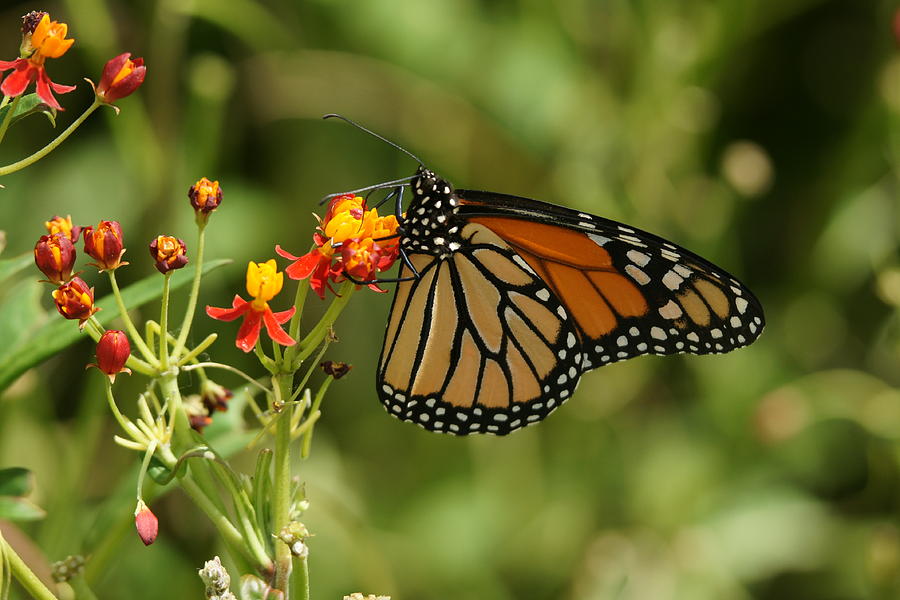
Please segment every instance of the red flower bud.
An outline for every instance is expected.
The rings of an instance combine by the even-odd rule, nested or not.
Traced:
[[[155,540],[158,534],[158,519],[146,505],[143,500],[139,500],[135,512],[135,525],[139,536],[145,546],[151,545]]]
[[[132,373],[125,365],[131,353],[130,344],[126,334],[119,330],[108,330],[103,334],[98,342],[96,350],[97,363],[89,365],[97,367],[110,378],[111,383],[115,381],[115,375],[121,372]]]
[[[71,277],[76,255],[75,249],[71,240],[64,233],[41,236],[35,246],[34,251],[35,262],[37,266],[47,278],[47,281],[60,285],[68,281]]]
[[[201,213],[208,213],[216,209],[223,199],[223,190],[219,185],[218,181],[211,181],[204,176],[189,189],[188,196],[192,205],[196,212]]]
[[[180,269],[187,264],[186,247],[183,240],[169,236],[159,236],[150,243],[149,248],[150,255],[154,259],[156,268],[164,274],[172,270]]]
[[[92,264],[102,271],[107,270],[113,270],[128,263],[120,260],[125,251],[123,244],[123,237],[120,224],[115,221],[101,221],[96,228],[90,227],[84,227],[84,251],[98,262]]]
[[[71,240],[73,244],[77,242],[82,228],[77,226],[74,226],[70,215],[64,218],[59,216],[55,216],[44,224],[50,235],[57,233],[62,233],[67,236]]]
[[[80,278],[75,276],[72,280],[62,285],[51,293],[57,308],[62,317],[79,320],[79,326],[82,327],[87,319],[99,310],[94,304],[94,291]]]
[[[95,89],[95,94],[100,101],[110,104],[133,93],[143,83],[146,73],[143,58],[130,59],[131,53],[123,53],[108,61],[105,66],[99,83]]]

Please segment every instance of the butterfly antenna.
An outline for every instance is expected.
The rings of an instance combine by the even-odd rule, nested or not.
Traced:
[[[386,143],[409,156],[417,162],[421,166],[425,165],[419,158],[409,151],[397,144],[376,133],[369,129],[350,119],[338,114],[331,113],[323,116],[323,119],[336,118],[342,120],[368,134]]]

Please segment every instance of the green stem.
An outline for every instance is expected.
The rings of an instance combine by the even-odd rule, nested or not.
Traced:
[[[17,96],[13,101],[0,127],[0,143],[3,140],[22,96]],[[7,105],[9,99],[6,95],[4,98],[3,106]]]
[[[185,346],[186,341],[189,333],[196,307],[199,295],[199,291],[202,274],[202,267],[204,258],[205,236],[205,231],[206,223],[198,223],[198,230],[196,257],[195,256],[196,269],[188,301],[188,306],[185,313],[178,338],[172,351],[172,355],[177,360]]]
[[[297,355],[290,364],[294,370],[310,355],[324,338],[330,328],[347,305],[356,287],[352,281],[346,281],[339,290],[339,296],[334,299],[324,315],[316,325],[299,344]]]
[[[106,382],[106,387],[108,403],[112,413],[122,429],[135,441],[141,443],[147,443],[146,436],[138,428],[135,424],[128,419],[119,411],[112,392],[112,383],[107,379]]]
[[[270,390],[239,369],[222,363],[212,362],[202,362],[187,366],[182,368],[183,371],[190,371],[195,369],[210,368],[217,368],[229,371],[245,379],[250,384],[256,387],[267,394],[270,393]]]
[[[257,565],[272,561],[267,553],[259,530],[256,525],[255,513],[245,490],[239,488],[233,474],[226,472],[227,468],[217,462],[212,465],[213,469],[219,471],[219,479],[227,489],[232,498],[232,502],[246,543],[250,551],[256,558]]]
[[[8,560],[12,574],[27,592],[36,600],[58,600],[57,598],[24,562],[19,556],[8,542],[0,534],[0,554],[4,555]]]
[[[298,284],[294,302],[295,312],[291,319],[289,327],[289,335],[296,340],[299,335],[302,313],[309,288],[309,283],[301,281]]]
[[[0,168],[0,176],[7,175],[27,167],[41,159],[51,152],[70,136],[87,118],[93,112],[103,103],[95,98],[94,102],[65,130],[61,134],[42,149],[23,159],[11,164]]]
[[[116,280],[115,270],[107,270],[110,280],[113,294],[122,319],[129,334],[143,356],[144,360],[149,363],[152,367],[159,367],[159,362],[138,331],[129,316]]]
[[[178,362],[179,366],[195,360],[197,356],[205,351],[218,337],[216,333],[213,333],[208,335],[205,339],[192,350],[183,356]]]
[[[68,581],[74,592],[77,600],[98,600],[97,597],[91,589],[83,576],[79,575],[79,576],[74,577]]]
[[[243,559],[249,564],[253,565],[260,573],[270,573],[273,569],[271,562],[267,557],[265,562],[260,562],[250,553],[244,538],[228,517],[215,505],[197,483],[187,476],[179,480],[180,486],[191,499],[207,516],[216,528],[232,554]],[[174,468],[178,461],[174,455],[168,447],[160,447],[160,457],[169,468]]]
[[[170,280],[171,270],[164,275],[163,289],[161,303],[160,326],[159,347],[159,357],[161,369],[164,371],[168,370],[169,365],[168,332],[168,314],[170,290]],[[173,350],[172,356],[177,358],[177,353]]]
[[[275,401],[281,401],[284,414],[280,414],[277,422],[274,457],[274,491],[272,499],[273,531],[276,534],[289,524],[292,482],[291,477],[291,461],[290,452],[293,403],[285,401],[291,396],[292,374],[282,374],[274,378],[273,385],[276,395]],[[289,546],[283,543],[276,543],[275,570],[274,588],[284,591],[285,598],[291,598],[289,587],[292,565],[292,555]]]
[[[308,561],[307,557],[298,557],[296,561],[291,580],[291,585],[295,595],[292,597],[296,600],[309,600],[310,596]]]

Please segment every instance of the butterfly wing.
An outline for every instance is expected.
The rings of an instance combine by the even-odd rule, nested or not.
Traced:
[[[668,354],[686,352],[698,354],[727,352],[753,342],[764,328],[764,315],[759,301],[740,281],[701,257],[655,235],[604,218],[529,199],[488,192],[457,190],[462,216],[469,222],[480,224],[494,233],[529,264],[560,300],[574,320],[585,357],[583,371],[642,354]]]
[[[425,254],[412,254],[408,257],[420,275],[415,280],[398,283],[379,364],[377,387],[380,398],[389,413],[433,431],[462,435],[476,432],[502,434],[541,420],[570,397],[579,380],[585,358],[580,349],[579,335],[563,304],[541,278],[505,241],[480,224],[465,225],[462,233],[467,242],[460,250],[440,258]],[[408,276],[412,272],[404,265],[399,277]]]

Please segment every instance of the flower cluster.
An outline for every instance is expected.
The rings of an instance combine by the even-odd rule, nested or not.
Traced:
[[[53,93],[62,94],[73,91],[76,87],[54,83],[45,70],[45,63],[48,58],[59,58],[67,52],[75,40],[67,37],[68,31],[67,24],[51,20],[48,13],[41,11],[33,11],[23,16],[22,37],[18,58],[10,61],[0,61],[0,73],[12,71],[0,85],[0,92],[11,98],[21,96],[32,82],[36,82],[36,93],[43,103],[55,110],[63,110]],[[94,90],[97,101],[108,105],[133,93],[144,81],[146,69],[142,58],[131,59],[131,53],[123,53],[109,60],[103,70],[100,83],[96,86],[88,80]]]
[[[310,279],[310,287],[324,300],[326,286],[334,292],[330,282],[341,282],[345,277],[364,283],[376,291],[383,291],[374,282],[376,274],[390,268],[399,256],[398,223],[395,215],[380,217],[376,208],[366,210],[364,198],[347,194],[333,199],[314,236],[315,248],[303,256],[294,256],[277,246],[276,250],[281,256],[296,261],[284,271],[293,279]]]

